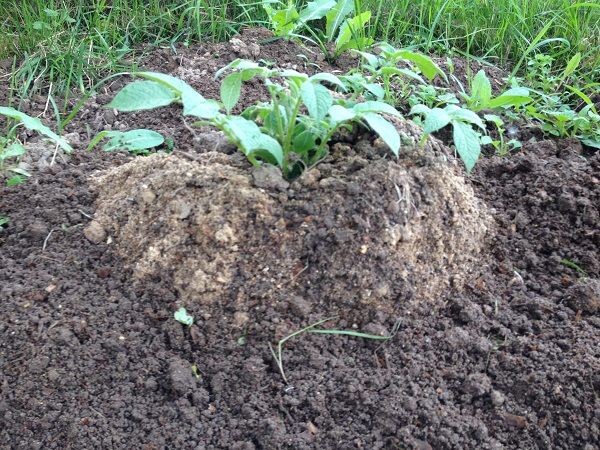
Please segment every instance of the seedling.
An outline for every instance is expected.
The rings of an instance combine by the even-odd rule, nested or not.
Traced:
[[[9,223],[9,219],[7,216],[1,215],[0,216],[0,228],[6,227]]]
[[[489,136],[483,136],[481,139],[481,145],[492,145],[496,150],[499,156],[506,156],[511,151],[516,150],[522,147],[522,145],[517,139],[511,139],[506,142],[505,135],[504,121],[499,116],[491,114],[484,115],[485,120],[495,125],[498,136],[498,139],[494,140]]]
[[[315,328],[326,322],[336,319],[338,317],[336,316],[320,320],[306,327],[296,331],[279,340],[276,350],[269,342],[269,348],[285,383],[289,386],[289,383],[285,373],[283,361],[283,348],[285,343],[290,339],[306,332],[319,334],[338,335],[343,335],[360,338],[383,341],[386,341],[393,338],[398,332],[400,325],[400,321],[397,322],[389,335],[385,336],[375,335],[349,330],[323,329]]]
[[[191,367],[192,373],[196,378],[196,379],[200,379],[201,377],[201,373],[197,365],[195,364],[194,363]]]
[[[462,108],[453,104],[448,105],[444,108],[429,108],[428,106],[420,104],[413,107],[410,112],[411,115],[417,115],[425,117],[422,123],[425,134],[423,139],[426,139],[428,135],[440,130],[448,125],[453,126],[453,141],[456,149],[468,172],[472,170],[480,156],[481,148],[481,140],[482,134],[486,129],[482,119],[476,114],[468,109]],[[481,132],[475,130],[473,126],[480,128]]]
[[[174,314],[174,319],[183,324],[188,326],[192,326],[194,322],[194,318],[190,315],[188,313],[184,307],[180,307]]]
[[[572,261],[568,259],[561,259],[560,264],[564,266],[574,270],[582,277],[587,277],[587,274],[585,270],[579,265],[573,261]]]
[[[321,161],[328,153],[328,144],[335,132],[354,123],[361,123],[367,125],[382,138],[394,154],[398,156],[400,137],[396,129],[382,114],[400,116],[399,112],[389,105],[379,101],[353,102],[336,96],[322,83],[327,83],[345,89],[345,84],[337,77],[329,73],[321,73],[311,76],[291,70],[282,70],[266,68],[253,61],[236,60],[217,72],[217,78],[229,71],[221,85],[221,104],[213,100],[208,100],[181,80],[161,73],[143,72],[134,74],[147,79],[129,84],[119,92],[108,106],[121,111],[131,111],[161,107],[175,102],[183,104],[183,114],[202,119],[193,125],[211,125],[222,131],[255,166],[266,162],[280,167],[286,179],[293,178]],[[240,99],[242,83],[256,77],[262,77],[272,100],[257,104],[246,109],[241,116],[230,114]]]

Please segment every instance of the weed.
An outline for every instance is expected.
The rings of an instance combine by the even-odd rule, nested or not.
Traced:
[[[0,228],[2,228],[6,227],[9,223],[9,221],[10,221],[8,217],[3,215],[0,215]]]
[[[520,149],[522,145],[519,141],[512,139],[506,140],[505,135],[506,131],[504,127],[504,122],[501,117],[493,114],[486,114],[483,119],[492,124],[496,127],[498,138],[494,140],[489,136],[483,136],[481,139],[481,145],[492,145],[499,156],[505,156],[512,151]]]
[[[277,37],[300,38],[306,40],[318,46],[329,61],[333,61],[343,52],[350,49],[362,50],[367,48],[373,43],[373,39],[365,34],[365,29],[371,18],[371,11],[365,11],[361,12],[357,0],[315,0],[308,2],[304,8],[298,11],[294,2],[290,0],[286,4],[279,0],[263,0],[263,5],[271,24],[271,28]],[[325,30],[308,26],[308,22],[316,21],[324,18],[326,19]],[[298,34],[302,31],[310,36]],[[334,48],[330,49],[332,42]]]
[[[286,336],[278,341],[276,349],[269,342],[269,348],[284,381],[288,386],[289,383],[285,373],[283,361],[283,348],[285,343],[292,338],[304,333],[311,333],[333,335],[343,335],[360,338],[373,340],[386,341],[392,339],[398,332],[400,325],[400,321],[396,322],[395,326],[390,334],[386,336],[374,335],[351,330],[319,329],[315,328],[326,322],[336,319],[336,316],[320,320],[308,326],[294,332]]]
[[[600,148],[600,117],[593,102],[584,90],[598,90],[598,84],[594,83],[578,88],[569,84],[570,78],[575,72],[581,61],[581,54],[578,53],[570,59],[565,68],[559,72],[555,72],[553,66],[554,59],[548,55],[538,55],[530,62],[531,72],[526,78],[536,89],[536,95],[534,103],[527,106],[525,110],[526,116],[537,120],[545,134],[555,137],[572,137],[576,138],[589,147]],[[576,102],[581,103],[577,107]]]
[[[575,270],[578,274],[580,276],[585,278],[587,275],[586,271],[578,264],[575,262],[568,259],[561,259],[560,264],[571,269]]]

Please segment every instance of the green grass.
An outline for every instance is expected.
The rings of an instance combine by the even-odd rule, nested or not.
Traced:
[[[18,62],[13,84],[18,87],[18,95],[23,96],[37,91],[59,93],[74,89],[88,90],[101,75],[131,67],[145,44],[168,46],[176,43],[226,39],[243,25],[263,25],[265,17],[258,0],[2,0],[0,6],[0,60],[15,57]],[[451,48],[475,57],[483,57],[503,66],[510,66],[537,52],[544,52],[556,58],[558,68],[579,50],[584,56],[579,76],[588,81],[598,80],[600,76],[600,3],[596,0],[585,1],[557,0],[362,0],[365,7],[373,10],[372,31],[378,37],[396,45],[416,45],[425,50],[443,52]]]
[[[367,5],[378,12],[376,26],[378,35],[391,42],[407,45],[416,44],[427,50],[440,50],[446,48],[454,48],[468,54],[488,59],[502,66],[511,66],[522,58],[540,52],[550,54],[564,66],[572,55],[579,51],[584,55],[582,65],[581,76],[590,81],[600,79],[600,2],[596,0],[578,2],[570,0],[365,0]]]
[[[185,42],[203,40],[222,40],[235,33],[238,28],[244,25],[261,25],[262,12],[257,3],[243,0],[51,0],[3,0],[0,4],[0,17],[4,18],[0,24],[0,60],[16,56],[21,62],[16,77],[21,95],[49,87],[50,82],[56,92],[65,92],[75,87],[83,91],[90,88],[101,75],[130,67],[142,46],[171,45],[176,42]]]

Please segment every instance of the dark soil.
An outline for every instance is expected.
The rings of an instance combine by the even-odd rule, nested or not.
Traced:
[[[545,141],[525,145],[523,151],[509,158],[490,157],[481,161],[469,181],[495,221],[476,272],[463,290],[449,288],[433,302],[399,302],[393,314],[381,312],[357,317],[355,323],[338,320],[327,325],[381,334],[400,324],[395,338],[384,342],[340,336],[304,334],[287,342],[283,360],[290,387],[283,382],[267,345],[284,331],[295,330],[327,316],[329,309],[316,297],[290,298],[288,317],[284,309],[266,306],[236,329],[228,316],[196,316],[197,323],[190,328],[173,320],[173,312],[183,304],[169,277],[158,272],[138,283],[132,269],[116,252],[114,243],[92,244],[83,234],[96,210],[96,198],[88,177],[98,171],[120,166],[132,158],[122,155],[77,151],[71,159],[39,167],[27,184],[12,188],[0,187],[0,211],[10,217],[10,225],[0,232],[0,448],[13,449],[131,449],[502,449],[595,449],[600,447],[600,354],[597,347],[600,334],[599,250],[600,153],[587,154],[573,141]],[[182,123],[176,107],[156,113],[108,117],[100,95],[66,131],[75,132],[84,147],[88,135],[103,127],[153,127],[174,136],[179,150],[193,155],[200,144]],[[288,62],[295,51],[280,42],[260,50],[271,59],[282,53]],[[207,66],[203,93],[211,89],[214,66]],[[262,95],[251,87],[245,97],[248,101]],[[221,50],[224,60],[236,56]]]

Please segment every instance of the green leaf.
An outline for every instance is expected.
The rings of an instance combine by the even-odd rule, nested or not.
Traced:
[[[219,104],[214,100],[204,100],[204,101],[196,103],[188,107],[187,112],[184,106],[184,114],[187,115],[209,120],[215,118],[219,114],[220,108]]]
[[[342,24],[345,18],[350,14],[354,12],[354,0],[338,0],[336,4],[326,15],[326,40],[332,42],[337,31]]]
[[[448,114],[454,119],[464,122],[468,122],[476,125],[483,130],[485,130],[485,126],[483,122],[479,116],[475,113],[469,109],[461,108],[455,105],[448,105],[445,109]]]
[[[424,121],[423,126],[425,133],[429,134],[439,130],[443,128],[450,123],[451,119],[447,112],[442,109],[438,108],[432,108],[427,114]]]
[[[162,145],[165,142],[163,136],[155,131],[143,129],[138,129],[124,132],[114,131],[109,133],[110,140],[103,146],[103,150],[107,152],[123,149],[131,152],[135,152],[152,148]]]
[[[163,136],[155,131],[143,129],[137,129],[124,132],[116,131],[101,131],[88,145],[87,150],[90,150],[98,144],[103,138],[111,138],[103,147],[103,150],[108,152],[120,150],[126,150],[133,153],[138,152],[159,146],[163,144],[164,140]]]
[[[15,158],[21,156],[26,153],[26,149],[19,143],[13,143],[0,152],[0,161],[3,161],[9,158]]]
[[[383,87],[379,84],[375,83],[365,83],[364,88],[375,96],[378,100],[382,100],[385,96],[385,91]]]
[[[161,83],[173,90],[178,94],[183,105],[183,114],[197,117],[205,119],[211,119],[215,117],[219,110],[217,104],[213,101],[208,101],[200,94],[184,81],[172,76],[155,72],[137,72],[133,74],[153,81]]]
[[[371,16],[371,11],[366,11],[352,18],[346,20],[342,25],[338,36],[335,42],[336,44],[336,52],[338,53],[348,48],[349,43],[355,38],[360,35],[370,20]]]
[[[26,177],[25,177],[21,175],[14,175],[6,180],[6,186],[9,187],[15,186],[23,183],[26,181]]]
[[[452,121],[453,129],[453,136],[454,144],[469,174],[471,172],[480,156],[481,148],[478,134],[469,125],[456,120]]]
[[[305,130],[293,137],[293,152],[299,154],[303,154],[316,147],[316,142],[314,134],[311,130]]]
[[[278,73],[279,76],[286,78],[293,83],[298,87],[302,85],[308,78],[306,74],[296,71],[292,69],[287,69]],[[276,87],[281,88],[278,84],[271,84]]]
[[[238,58],[233,61],[225,66],[219,69],[215,74],[215,79],[217,79],[226,71],[236,69],[239,71],[242,71],[250,69],[253,70],[260,70],[266,72],[270,72],[269,69],[260,66],[257,62],[245,59]]]
[[[309,21],[320,19],[324,17],[327,13],[330,10],[336,6],[335,0],[315,0],[308,3],[304,9],[300,13],[299,18],[299,22],[303,24]]]
[[[423,104],[417,104],[410,109],[409,115],[424,114],[428,114],[431,110],[432,109]]]
[[[49,138],[62,148],[66,153],[71,153],[73,150],[66,140],[54,133],[51,129],[44,125],[42,123],[38,118],[34,118],[11,107],[4,107],[0,106],[0,114],[16,120],[22,123],[27,128],[31,130],[36,131]]]
[[[396,156],[398,156],[400,145],[400,136],[394,125],[378,114],[369,112],[361,114],[361,116],[368,124],[370,128],[378,134]]]
[[[364,113],[368,112],[383,113],[389,114],[394,116],[401,117],[401,114],[392,106],[386,103],[378,101],[365,101],[357,104],[352,108],[355,113]]]
[[[143,81],[135,81],[127,85],[119,91],[107,107],[123,112],[128,112],[152,109],[169,105],[179,99],[177,92],[160,83],[153,81],[145,80]]]
[[[367,64],[373,68],[376,68],[380,66],[379,59],[379,57],[373,54],[366,52],[355,50],[355,52],[363,57],[367,62]]]
[[[296,9],[293,5],[283,10],[272,10],[272,14],[268,14],[274,28],[275,34],[279,36],[284,36],[292,32],[297,26],[300,15]]]
[[[398,75],[402,75],[420,82],[421,83],[425,84],[425,82],[422,77],[421,77],[416,73],[410,69],[394,67],[387,66],[380,69],[380,74],[387,76]]]
[[[492,95],[492,91],[491,84],[487,76],[483,70],[480,70],[473,79],[471,85],[471,94],[470,96],[473,101],[485,107],[484,105],[487,105],[490,100]]]
[[[532,101],[532,99],[529,95],[529,90],[525,88],[513,88],[508,90],[499,96],[495,98],[490,100],[487,104],[482,106],[490,109],[494,109],[502,107],[512,106],[514,107],[523,105]]]
[[[242,82],[242,72],[234,72],[227,76],[223,81],[220,88],[221,101],[222,101],[228,114],[234,108],[240,98]]]
[[[308,78],[311,81],[325,81],[329,83],[337,86],[346,91],[346,85],[336,76],[330,73],[318,73]]]
[[[497,115],[493,114],[486,114],[485,113],[484,118],[486,121],[494,123],[497,127],[500,127],[504,125],[504,120],[503,122],[502,118]]]
[[[193,325],[194,321],[194,318],[190,315],[189,315],[187,311],[184,307],[180,307],[174,314],[174,319],[179,322],[185,325],[189,326]]]
[[[51,29],[49,28],[52,28],[47,24],[42,21],[35,21],[32,26],[34,27],[32,28],[38,31]]]
[[[48,17],[55,18],[57,18],[59,15],[58,11],[48,8],[44,8],[44,11]]]
[[[300,91],[300,94],[303,102],[307,108],[310,116],[311,117],[318,121],[322,120],[326,115],[333,103],[333,99],[328,89],[321,85],[309,81],[302,84]]]
[[[14,168],[10,168],[9,171],[15,173],[24,177],[30,177],[31,175],[28,171],[22,168],[16,167],[12,167]]]
[[[340,105],[333,105],[329,110],[329,116],[333,124],[337,124],[355,119],[357,114],[352,110]]]
[[[269,155],[270,160],[279,166],[283,166],[283,151],[280,144],[272,137],[262,132],[256,123],[239,116],[227,116],[223,122],[219,126],[222,130],[240,149],[250,159],[254,158],[256,153],[260,156]]]
[[[561,81],[565,80],[566,78],[573,74],[578,67],[580,63],[582,58],[582,54],[578,52],[570,59],[561,77],[560,78]]]
[[[8,217],[6,216],[0,215],[0,227],[5,227],[9,222],[10,221]]]
[[[586,145],[587,146],[592,147],[598,149],[600,149],[600,138],[599,140],[587,139],[580,139],[582,143]]]
[[[406,50],[400,50],[393,53],[392,55],[394,58],[398,57],[413,62],[425,76],[430,81],[434,79],[436,75],[440,75],[443,79],[447,79],[446,75],[440,67],[429,57],[423,54],[413,52]]]

